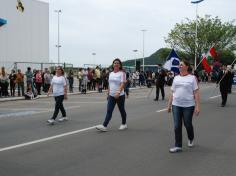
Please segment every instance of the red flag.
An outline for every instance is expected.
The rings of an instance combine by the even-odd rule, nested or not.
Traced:
[[[212,69],[208,63],[207,60],[206,56],[205,55],[202,61],[203,67],[205,71],[209,73],[210,71],[211,73]]]
[[[217,54],[215,48],[213,46],[212,49],[211,47],[209,52],[212,58],[213,57],[215,60],[217,58]]]
[[[216,51],[214,47],[211,47],[206,56],[205,54],[203,57],[202,64],[205,71],[209,73],[210,72],[212,71],[211,65],[212,65],[214,61],[217,57],[217,55]]]

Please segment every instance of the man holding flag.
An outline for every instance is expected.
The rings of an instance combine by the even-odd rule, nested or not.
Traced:
[[[221,70],[218,76],[217,83],[217,87],[219,83],[220,87],[220,89],[222,101],[221,106],[224,107],[226,105],[227,99],[228,94],[231,82],[231,73],[229,69],[229,68],[226,67],[226,65],[223,65]]]

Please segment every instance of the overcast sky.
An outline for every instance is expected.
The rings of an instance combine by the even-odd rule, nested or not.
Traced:
[[[168,47],[164,41],[164,37],[166,37],[175,24],[185,20],[185,18],[195,19],[196,11],[196,5],[190,4],[191,0],[43,0],[49,2],[50,10],[50,55],[51,61],[57,62],[57,49],[55,45],[57,42],[57,14],[53,11],[56,9],[61,9],[62,13],[60,17],[60,36],[62,48],[61,49],[61,61],[65,61],[74,64],[74,66],[83,66],[83,64],[98,64],[107,65],[111,64],[112,60],[118,56],[122,61],[136,57],[142,57],[143,53],[143,34],[142,29],[146,29],[145,36],[145,46],[144,53],[145,57],[149,56],[161,47]],[[224,21],[230,21],[236,18],[236,0],[205,0],[198,5],[198,14],[202,17],[208,15],[217,16]],[[137,53],[132,52],[137,49]],[[91,53],[96,53],[95,57]]]

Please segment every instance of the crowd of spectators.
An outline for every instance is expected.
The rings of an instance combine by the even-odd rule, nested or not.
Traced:
[[[50,72],[48,68],[46,68],[43,70],[38,70],[28,67],[26,72],[24,74],[20,69],[16,70],[13,70],[8,74],[3,66],[0,71],[0,97],[7,97],[24,96],[28,94],[35,95],[30,97],[34,97],[43,93],[47,93],[51,83],[52,78],[55,73],[55,71]],[[109,68],[101,68],[97,66],[96,68],[80,68],[76,71],[71,69],[65,73],[70,93],[74,92],[76,86],[76,91],[86,94],[87,91],[96,91],[101,92],[108,89],[108,81],[110,70]],[[135,71],[131,72],[124,69],[124,72],[126,72],[126,86],[127,88],[131,87],[144,86],[150,87],[155,84],[160,70],[157,68],[156,72],[152,71]],[[194,73],[198,80],[199,81],[206,82],[215,81],[217,77],[217,72],[208,73],[203,70],[202,71]],[[165,71],[165,85],[170,86],[172,85],[172,82],[175,75],[169,71]],[[76,79],[77,83],[75,87],[75,79]],[[162,67],[161,70],[165,70]]]

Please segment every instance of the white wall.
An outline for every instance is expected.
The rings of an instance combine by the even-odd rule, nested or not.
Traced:
[[[16,0],[0,0],[0,18],[7,19],[7,24],[0,28],[0,66],[4,66],[8,63],[19,62],[49,62],[49,4],[35,0],[22,0],[25,10],[23,13],[17,11],[16,6]]]

